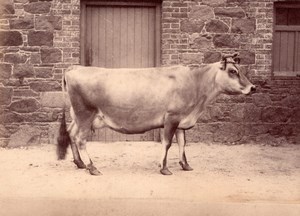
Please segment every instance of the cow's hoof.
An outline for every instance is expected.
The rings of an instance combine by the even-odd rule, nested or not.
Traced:
[[[99,171],[98,170],[96,167],[91,164],[90,163],[87,167],[87,169],[88,169],[90,174],[93,175],[97,175],[95,176],[100,175],[101,175],[103,174]]]
[[[76,164],[79,169],[85,169],[86,167],[86,165],[82,162],[84,161],[78,160],[74,160],[73,162]]]
[[[172,175],[172,171],[171,173],[168,168],[163,168],[165,169],[161,169],[160,172],[161,174],[166,175]]]
[[[185,164],[180,161],[179,163],[184,171],[191,171],[194,169],[190,167],[188,163],[185,163]]]

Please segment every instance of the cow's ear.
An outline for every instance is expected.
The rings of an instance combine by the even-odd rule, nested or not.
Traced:
[[[238,58],[234,58],[234,60],[236,64],[240,64],[240,58],[236,57]]]
[[[236,52],[232,54],[232,58],[236,58],[239,54],[240,53]]]

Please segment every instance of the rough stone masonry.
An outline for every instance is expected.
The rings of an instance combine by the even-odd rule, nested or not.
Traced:
[[[240,52],[243,69],[247,71],[249,76],[259,87],[257,93],[250,97],[240,96],[220,96],[216,101],[199,120],[197,125],[187,133],[188,141],[195,141],[229,143],[265,143],[273,145],[284,143],[295,143],[300,144],[300,78],[277,77],[272,74],[273,0],[260,0],[256,1],[248,0],[164,0],[160,3],[162,8],[161,21],[161,65],[185,64],[195,67],[220,60],[222,54],[236,51]],[[69,65],[80,63],[80,0],[2,0],[0,4],[0,98],[1,111],[0,116],[0,147],[10,147],[43,143],[55,143],[63,103],[61,91],[61,80],[63,72]]]

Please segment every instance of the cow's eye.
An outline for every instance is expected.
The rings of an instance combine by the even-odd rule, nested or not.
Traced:
[[[230,71],[229,69],[229,74],[232,75],[238,76],[238,72],[235,70],[231,69]]]

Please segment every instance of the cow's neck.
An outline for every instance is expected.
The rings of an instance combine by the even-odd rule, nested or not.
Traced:
[[[205,106],[215,99],[221,92],[221,88],[217,85],[216,80],[216,78],[217,70],[213,70],[215,69],[213,68],[217,66],[213,64],[211,65],[205,66],[204,68],[198,69],[197,74],[198,74],[197,78],[197,82],[199,83],[197,91],[198,96],[198,100],[202,106]]]

